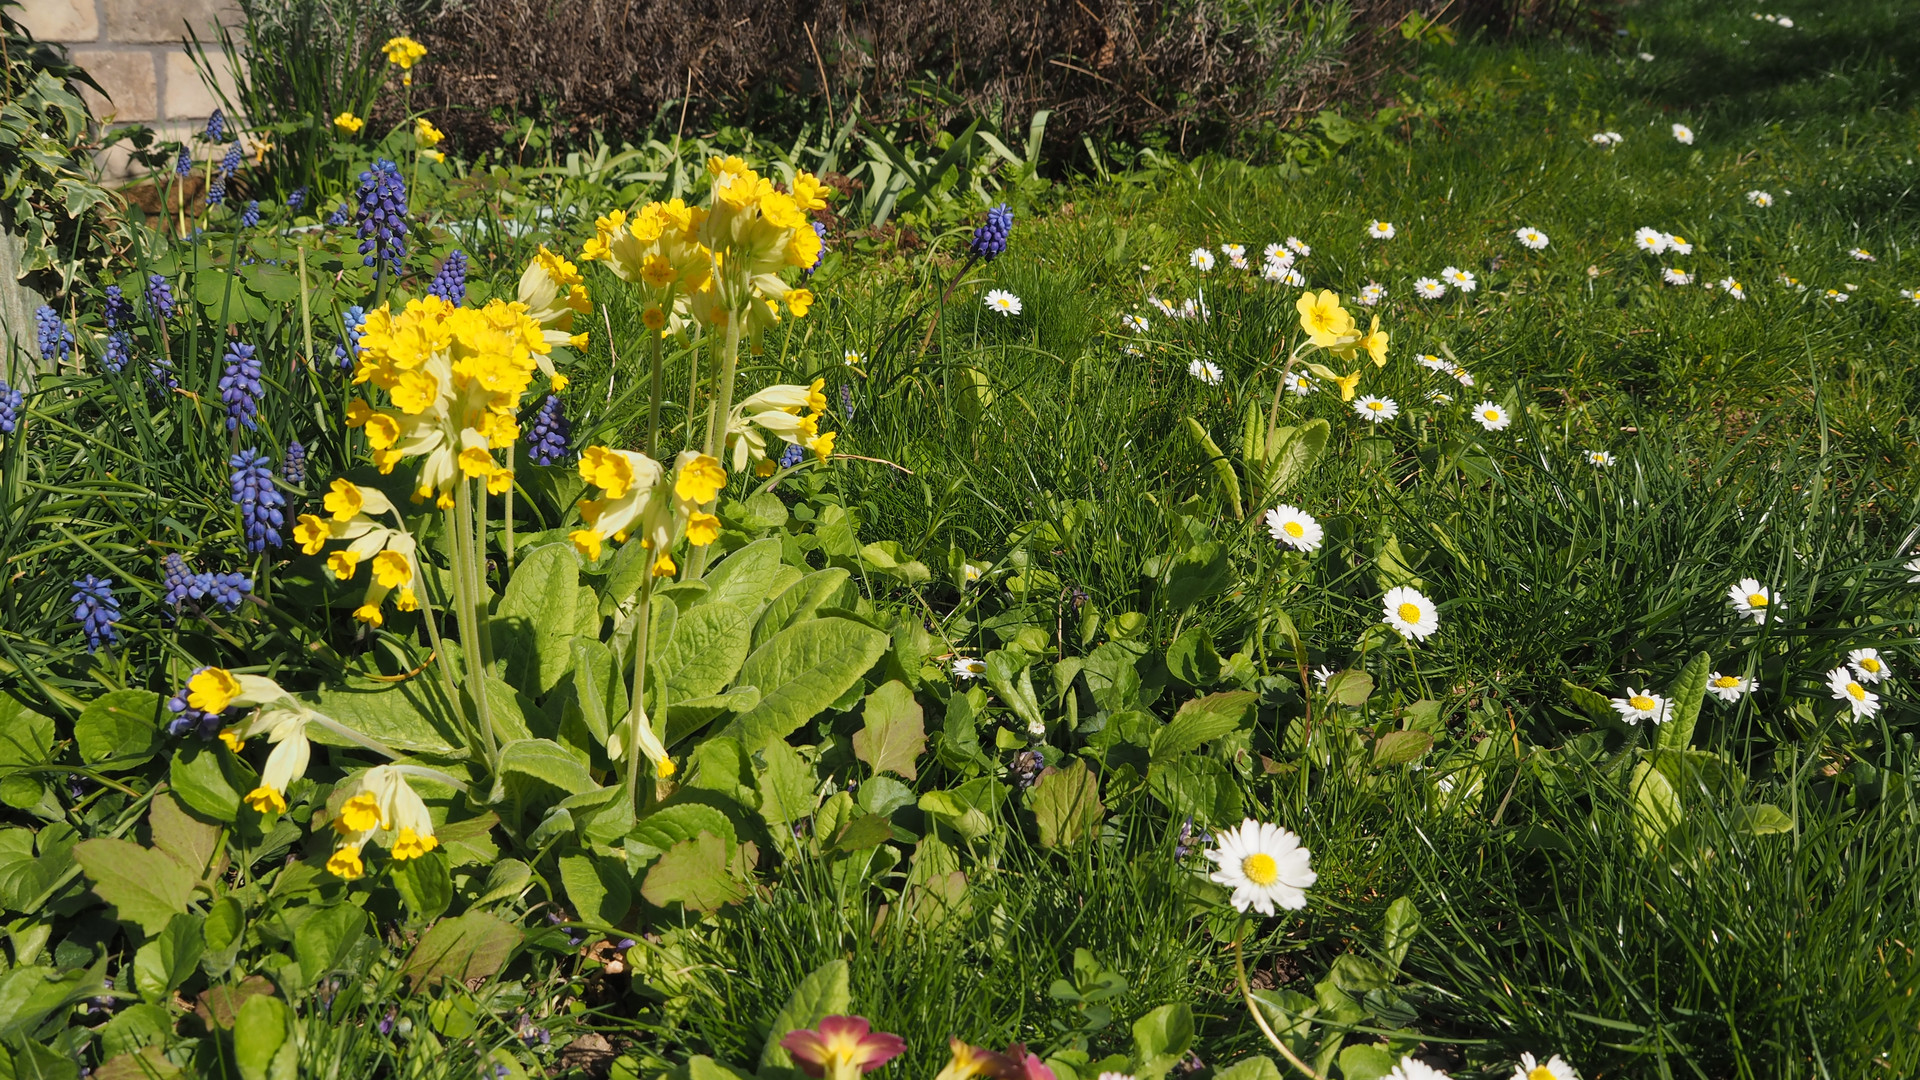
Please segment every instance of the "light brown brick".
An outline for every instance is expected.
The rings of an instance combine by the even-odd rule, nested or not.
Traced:
[[[39,40],[59,42],[89,42],[99,39],[100,28],[95,0],[26,0],[16,16],[22,25]]]
[[[81,94],[97,117],[125,122],[150,121],[157,118],[158,97],[155,58],[149,50],[139,49],[129,51],[75,50],[72,55],[75,62],[88,72],[105,92],[105,97],[89,87],[81,86]]]
[[[191,57],[181,50],[165,54],[164,69],[163,110],[165,118],[172,120],[205,118],[221,103],[206,87]],[[218,75],[218,80],[230,102],[236,98],[230,71],[225,68],[225,59],[215,52],[207,56]]]
[[[102,0],[106,15],[107,31],[110,39],[118,43],[166,43],[182,41],[189,24],[203,43],[215,40],[215,23],[220,22],[234,28],[241,24],[242,16],[231,0]]]

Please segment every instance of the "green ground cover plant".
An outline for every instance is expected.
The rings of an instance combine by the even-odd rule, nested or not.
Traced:
[[[1097,156],[1103,176],[1049,177],[1045,114],[1019,139],[974,123],[926,145],[824,121],[780,146],[724,130],[574,151],[525,168],[449,155],[434,116],[370,124],[368,106],[250,129],[246,111],[165,152],[167,185],[203,175],[210,197],[152,225],[13,344],[0,394],[0,805],[0,1061],[16,1076],[460,1076],[1110,1078],[1835,1076],[1920,1070],[1912,653],[1920,539],[1906,355],[1920,320],[1912,260],[1915,30],[1893,4],[1752,14],[1679,2],[1631,11],[1613,37],[1426,45],[1393,110],[1359,126],[1333,117],[1277,161]],[[394,97],[416,56],[401,39],[363,57]],[[287,161],[246,149],[299,132]]]

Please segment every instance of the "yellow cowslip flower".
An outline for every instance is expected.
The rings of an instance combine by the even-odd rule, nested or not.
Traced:
[[[355,135],[365,127],[365,121],[348,111],[344,111],[332,118],[332,124],[341,135]]]
[[[305,733],[310,714],[304,707],[273,710],[261,710],[245,729],[241,738],[264,732],[273,748],[260,775],[260,783],[243,797],[244,801],[258,813],[284,813],[287,809],[286,793],[291,784],[302,777],[310,761],[311,747]]]
[[[330,859],[329,870],[342,877],[356,877],[365,868],[359,852],[370,839],[378,838],[389,845],[392,857],[397,861],[420,857],[439,847],[432,820],[424,801],[414,792],[399,769],[388,764],[371,768],[351,779],[344,789],[348,794],[333,825],[342,838],[334,856],[348,873],[337,871]]]
[[[689,543],[698,546],[706,546],[718,539],[720,531],[720,521],[716,516],[702,512],[695,512],[689,515],[686,534]]]
[[[381,48],[389,62],[401,68],[403,72],[403,85],[411,85],[411,67],[428,53],[424,45],[407,36],[397,36],[388,40]]]
[[[809,387],[792,384],[770,386],[748,397],[733,409],[729,417],[728,444],[731,451],[731,468],[736,472],[746,471],[750,462],[762,463],[769,459],[766,437],[773,434],[788,443],[813,451],[823,460],[832,453],[833,433],[819,433],[818,423],[828,405],[823,390],[825,380],[815,380]]]
[[[341,478],[333,481],[328,492],[323,498],[323,506],[336,522],[348,522],[357,516],[392,513],[392,503],[377,489],[363,487]]]
[[[445,160],[445,154],[437,150],[427,150],[421,152],[421,156],[426,159],[435,163],[443,163]]]
[[[584,528],[573,532],[570,537],[579,552],[591,559],[598,559],[604,539],[623,540],[638,528],[656,551],[664,552],[671,542],[671,519],[656,491],[665,474],[661,464],[644,454],[590,445],[582,454],[577,467],[583,479],[601,490],[601,498],[579,502]]]
[[[1340,375],[1324,365],[1316,363],[1306,365],[1311,373],[1332,383],[1339,388],[1342,402],[1352,401],[1361,374],[1358,370],[1348,375]]]
[[[439,145],[446,136],[425,117],[416,118],[414,131],[417,144],[424,149],[429,149]]]
[[[365,868],[357,847],[340,847],[330,857],[325,867],[331,874],[344,880],[356,880],[364,875]]]
[[[371,792],[362,791],[348,799],[342,806],[340,813],[333,822],[336,831],[346,834],[372,831],[378,828],[381,818],[378,802]]]
[[[719,461],[705,454],[699,454],[679,468],[675,483],[675,496],[688,503],[703,504],[712,501],[725,486],[727,481],[726,473]]]
[[[792,185],[792,195],[796,203],[805,211],[825,209],[827,205],[826,200],[832,196],[833,190],[812,174],[805,172],[797,172]]]
[[[1368,332],[1360,336],[1355,343],[1355,347],[1366,352],[1378,367],[1384,367],[1388,359],[1389,333],[1380,329],[1379,315],[1374,315]]]
[[[837,432],[830,431],[820,435],[810,442],[807,448],[816,455],[819,460],[824,461],[831,457],[834,451],[834,445]]]
[[[1355,325],[1351,317],[1341,305],[1337,294],[1329,289],[1316,294],[1309,289],[1299,297],[1296,304],[1301,326],[1315,346],[1331,349],[1348,344],[1355,335]]]
[[[273,680],[260,676],[236,674],[219,667],[208,667],[197,670],[189,679],[186,688],[188,707],[216,716],[230,708],[261,705],[286,697],[286,692]]]
[[[573,326],[575,315],[592,313],[592,304],[577,265],[542,245],[519,279],[516,303],[524,315],[539,327],[544,343],[549,347],[574,344]],[[543,374],[552,377],[555,373],[551,360],[543,353],[535,358]]]
[[[218,734],[219,739],[231,752],[238,753],[244,748],[244,741],[240,737],[238,727],[225,727]]]

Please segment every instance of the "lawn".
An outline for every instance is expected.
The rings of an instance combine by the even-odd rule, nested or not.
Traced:
[[[1920,824],[1913,794],[1920,509],[1910,353],[1920,341],[1917,26],[1899,4],[1862,0],[1769,14],[1681,0],[1624,9],[1599,33],[1421,43],[1371,120],[1323,117],[1282,161],[1034,146],[995,154],[711,135],[514,170],[433,158],[431,123],[317,159],[307,205],[205,208],[199,234],[149,229],[45,318],[40,353],[69,352],[0,423],[0,518],[10,582],[0,601],[0,898],[10,942],[0,980],[0,1059],[21,1076],[209,1075],[847,1077],[861,1067],[788,1036],[856,1015],[905,1041],[874,1076],[1373,1078],[1829,1077],[1920,1074]],[[879,159],[929,178],[886,216]],[[373,207],[400,194],[407,250]],[[967,1066],[949,1040],[1012,1051]]]

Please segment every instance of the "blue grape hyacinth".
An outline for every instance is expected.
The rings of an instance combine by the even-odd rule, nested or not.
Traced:
[[[184,177],[191,173],[193,166],[193,160],[190,148],[183,143],[180,148],[175,165],[175,171],[178,176]]]
[[[251,594],[253,587],[250,577],[237,571],[204,574],[207,584],[207,595],[227,613],[237,612],[247,595]]]
[[[105,345],[103,361],[106,370],[114,374],[120,373],[131,359],[132,351],[132,343],[131,334],[124,330],[113,330],[108,333]]]
[[[288,195],[286,202],[288,209],[296,212],[302,209],[307,198],[308,190],[307,186],[301,186]]]
[[[342,202],[329,216],[326,220],[327,226],[340,226],[346,224],[350,219],[352,212],[348,204]]]
[[[97,652],[101,647],[117,644],[120,639],[115,625],[120,621],[121,612],[112,590],[112,579],[89,575],[74,582],[75,591],[69,598],[74,607],[73,613],[87,639],[89,653]]]
[[[258,227],[261,216],[259,200],[251,200],[241,215],[241,226],[248,228]]]
[[[206,196],[206,202],[209,207],[222,204],[225,200],[227,177],[223,174],[216,174]]]
[[[222,109],[216,108],[207,121],[204,136],[206,141],[217,144],[225,140],[225,117]]]
[[[1005,252],[1013,222],[1013,216],[1009,207],[1005,203],[988,210],[986,223],[976,229],[969,244],[968,253],[971,258],[990,261]]]
[[[225,154],[219,167],[219,173],[222,178],[230,177],[236,174],[242,160],[241,147],[237,141],[230,146]]]
[[[791,468],[801,463],[805,457],[805,450],[801,445],[789,443],[785,448],[779,460],[779,467],[784,468]]]
[[[134,316],[133,308],[118,285],[108,285],[104,291],[104,301],[103,316],[108,330],[123,329],[132,324]]]
[[[65,361],[70,355],[74,340],[71,330],[52,306],[41,305],[36,311],[39,352],[43,360],[56,363]]]
[[[146,296],[150,315],[163,321],[172,317],[176,308],[176,304],[170,284],[166,277],[158,273],[149,275]]]
[[[360,344],[360,339],[366,319],[366,312],[360,305],[353,305],[348,308],[343,317],[342,323],[344,335],[340,343],[335,345],[334,352],[337,360],[343,370],[352,371],[356,366]]]
[[[225,354],[225,367],[218,383],[218,388],[227,411],[226,427],[231,432],[243,424],[250,430],[257,430],[257,418],[260,398],[263,394],[261,361],[254,346],[235,341]]]
[[[808,276],[812,275],[824,259],[827,249],[826,243],[827,237],[827,227],[821,222],[816,220],[810,223],[821,243],[820,248],[813,263],[806,268],[805,272]]]
[[[163,606],[176,610],[180,604],[190,598],[197,599],[205,595],[205,583],[202,576],[191,572],[182,557],[177,553],[170,553],[162,559]]]
[[[286,448],[281,465],[281,477],[291,485],[300,486],[305,484],[307,471],[307,450],[298,440],[290,440]]]
[[[529,458],[538,465],[549,466],[561,463],[568,458],[571,435],[569,422],[565,415],[562,400],[556,395],[548,394],[529,426],[527,435]]]
[[[396,163],[384,158],[376,161],[372,168],[361,173],[357,191],[356,234],[362,240],[359,247],[365,266],[374,267],[383,257],[394,273],[399,272],[399,261],[405,254],[405,238],[409,229],[406,217],[408,196],[405,182]]]
[[[17,429],[19,414],[24,402],[22,392],[11,387],[4,379],[0,379],[0,434],[12,435]]]
[[[465,300],[469,261],[463,250],[455,249],[447,257],[437,272],[428,288],[429,294],[437,296],[455,306],[463,304]]]
[[[271,464],[265,455],[256,449],[248,448],[233,455],[228,461],[232,471],[230,479],[231,499],[240,508],[247,551],[259,553],[283,543],[279,530],[284,526],[285,497],[274,485]]]

